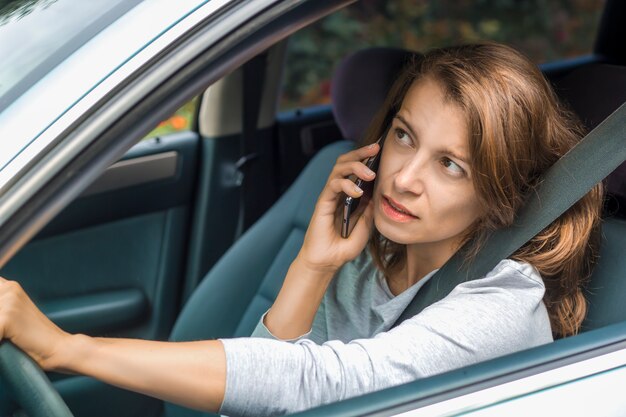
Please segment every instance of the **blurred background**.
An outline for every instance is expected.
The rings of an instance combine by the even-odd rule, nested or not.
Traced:
[[[329,103],[330,77],[337,62],[352,51],[370,46],[395,46],[423,52],[434,47],[446,45],[491,40],[508,44],[524,53],[538,64],[590,54],[593,50],[594,38],[604,0],[361,0],[297,33],[289,39],[282,94],[278,111],[285,111]],[[159,124],[147,137],[159,136],[193,127],[198,101],[194,99],[186,104],[173,115]],[[11,19],[19,19],[36,8],[47,7],[57,0],[0,0],[0,25]]]
[[[392,46],[421,51],[445,45],[491,40],[511,45],[538,64],[546,62],[588,55],[592,50],[604,0],[360,0],[351,6],[331,15],[312,26],[298,32],[289,39],[282,94],[278,111],[288,111],[311,106],[328,104],[330,100],[330,78],[338,61],[352,51],[370,46]],[[194,122],[197,100],[192,100],[149,134],[148,138],[191,128]]]
[[[369,46],[394,46],[424,52],[432,48],[446,45],[491,40],[507,44],[516,48],[537,63],[569,58],[590,54],[593,48],[594,38],[604,0],[477,0],[361,0],[355,4],[322,20],[312,27],[298,33],[290,39],[288,60],[280,109],[285,110],[329,102],[329,80],[335,63],[351,51]]]

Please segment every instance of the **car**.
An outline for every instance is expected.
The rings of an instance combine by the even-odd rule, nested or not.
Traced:
[[[276,112],[284,71],[300,74],[289,82],[296,86],[310,84],[304,101],[328,101],[328,82],[303,70],[325,62],[318,50],[327,49],[331,64],[362,47],[351,26],[335,18],[351,0],[145,0],[92,1],[41,0],[10,2],[0,8],[0,50],[4,56],[0,76],[0,275],[19,281],[41,309],[64,330],[88,334],[178,341],[249,335],[262,313],[271,305],[290,262],[297,252],[316,198],[337,155],[351,148],[367,123],[367,111],[359,116],[341,113],[326,103]],[[300,413],[304,416],[399,415],[408,416],[557,414],[623,416],[626,404],[619,388],[626,382],[626,311],[619,300],[626,288],[620,281],[626,270],[621,249],[626,230],[619,174],[610,178],[603,248],[590,288],[591,309],[583,333],[536,348]],[[625,2],[605,0],[595,45],[585,56],[550,61],[541,66],[557,92],[592,129],[626,100]],[[0,367],[4,386],[0,387],[0,415],[12,415],[21,407],[35,415],[48,415],[57,390],[75,416],[190,416],[203,414],[112,387],[87,377],[50,374],[51,386],[23,360]],[[297,54],[308,48],[317,58],[304,64],[288,60],[287,40],[328,15],[327,31],[339,37],[340,43],[303,43]],[[396,13],[407,14],[405,7],[423,8],[429,2],[397,2]],[[372,98],[388,89],[387,80],[368,85]],[[373,55],[350,55],[366,57],[347,73],[356,78]],[[505,8],[505,2],[466,2],[478,8]],[[495,20],[484,20],[479,35],[494,33]],[[579,18],[596,11],[588,0],[576,14]],[[542,2],[524,1],[519,13],[528,13]],[[419,37],[408,37],[414,50],[423,46]],[[190,118],[169,118],[181,108]],[[358,104],[375,112],[376,101]],[[564,44],[567,33],[560,29],[556,37]],[[534,38],[535,49],[548,49]],[[379,9],[364,0],[365,8]],[[573,27],[580,30],[582,18]]]

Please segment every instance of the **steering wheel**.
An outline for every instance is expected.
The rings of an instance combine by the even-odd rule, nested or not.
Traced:
[[[54,388],[50,381],[42,370],[32,359],[10,342],[0,342],[0,377],[6,385],[16,401],[29,417],[73,417],[71,412],[59,394]]]

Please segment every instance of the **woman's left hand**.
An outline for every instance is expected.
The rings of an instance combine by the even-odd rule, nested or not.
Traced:
[[[31,357],[45,370],[55,370],[61,365],[60,357],[62,356],[64,342],[70,335],[62,330],[48,319],[35,305],[17,282],[6,280],[0,276],[0,340],[9,340]]]

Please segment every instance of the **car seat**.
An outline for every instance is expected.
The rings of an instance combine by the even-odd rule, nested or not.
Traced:
[[[224,337],[249,336],[263,313],[271,306],[279,291],[289,266],[299,251],[317,199],[338,156],[353,149],[355,141],[360,140],[370,121],[382,103],[396,76],[406,61],[415,54],[401,49],[383,48],[373,48],[357,52],[342,61],[335,72],[331,86],[333,113],[344,138],[325,147],[316,154],[296,180],[277,202],[227,251],[200,283],[184,307],[174,326],[170,339],[174,341],[202,340]],[[205,414],[166,403],[164,415],[170,417],[197,416]]]
[[[588,287],[587,299],[589,303],[587,317],[583,325],[583,331],[594,329],[626,320],[626,303],[622,302],[626,291],[626,258],[623,253],[623,249],[626,245],[626,163],[622,163],[606,180],[607,203],[602,228],[602,243],[599,261],[595,268]],[[594,128],[626,101],[626,67],[601,63],[591,63],[573,70],[562,77],[552,80],[556,92],[567,105],[577,114],[588,129]]]

